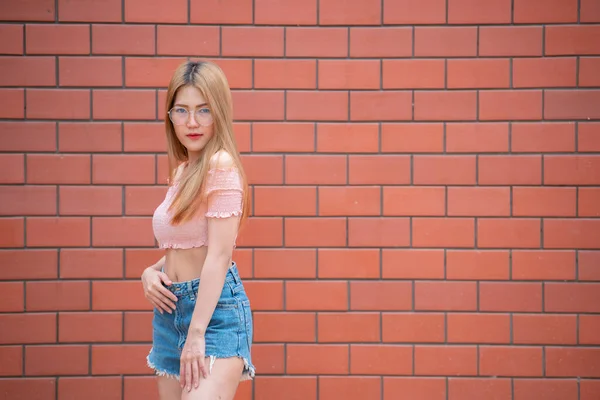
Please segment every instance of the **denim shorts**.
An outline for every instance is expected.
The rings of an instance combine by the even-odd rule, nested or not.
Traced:
[[[210,371],[216,358],[240,357],[244,362],[244,369],[240,380],[252,379],[256,372],[251,360],[251,350],[253,335],[253,321],[249,300],[247,296],[235,262],[233,262],[227,272],[221,295],[216,306],[205,333],[205,351],[206,357],[210,357]],[[177,296],[176,308],[172,314],[166,313],[161,314],[158,310],[154,309],[153,322],[153,345],[147,357],[147,364],[160,376],[167,376],[179,379],[181,353],[187,337],[188,330],[196,302],[200,278],[183,282],[175,282],[166,287]]]

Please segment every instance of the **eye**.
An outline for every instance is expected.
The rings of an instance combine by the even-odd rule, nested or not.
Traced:
[[[174,109],[175,113],[187,113],[187,110],[185,108],[181,107],[175,107]]]
[[[203,114],[210,114],[210,109],[209,109],[205,107],[206,108],[202,108],[198,110],[198,113]]]

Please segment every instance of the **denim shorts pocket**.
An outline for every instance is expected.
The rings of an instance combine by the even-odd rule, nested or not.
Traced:
[[[237,302],[235,298],[225,298],[227,299],[220,298],[217,303],[216,306],[217,309],[233,309],[237,307]]]

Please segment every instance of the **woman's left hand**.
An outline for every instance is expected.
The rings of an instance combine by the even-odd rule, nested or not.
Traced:
[[[196,389],[199,385],[200,376],[207,378],[207,369],[205,363],[205,338],[203,334],[189,332],[187,339],[181,354],[180,363],[180,384],[182,388],[186,387],[188,391],[191,391],[193,385]]]

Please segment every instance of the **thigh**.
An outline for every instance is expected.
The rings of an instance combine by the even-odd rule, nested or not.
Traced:
[[[236,357],[229,358],[217,358],[212,366],[212,370],[206,379],[201,379],[197,389],[192,388],[190,392],[186,390],[182,390],[181,400],[211,400],[215,399],[228,400],[232,400],[234,397],[239,384],[244,365],[243,359]],[[207,368],[210,364],[210,359],[206,357],[206,361]]]
[[[157,376],[157,382],[159,397],[160,400],[180,400],[182,391],[180,385],[179,380],[175,379],[171,377],[161,376]]]

